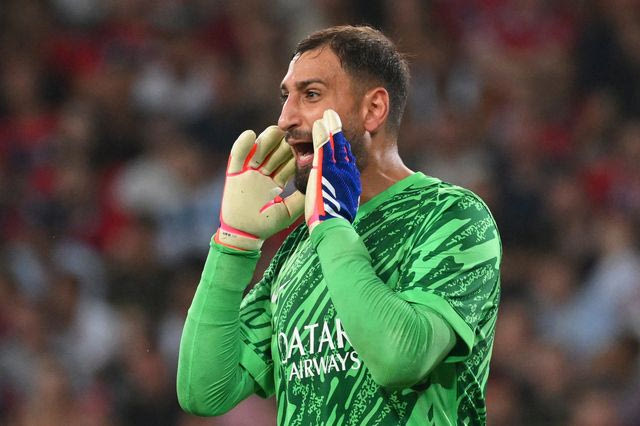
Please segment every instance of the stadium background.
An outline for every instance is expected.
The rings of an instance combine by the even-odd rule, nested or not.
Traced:
[[[503,290],[488,395],[490,425],[633,425],[640,419],[640,3],[632,0],[394,0],[260,0],[238,1],[204,0],[3,0],[0,4],[0,425],[273,425],[273,402],[252,398],[224,418],[201,419],[181,413],[176,402],[174,378],[181,326],[217,219],[223,169],[231,142],[247,127],[258,131],[277,120],[279,110],[278,88],[295,42],[309,32],[331,24],[368,22],[386,31],[411,58],[413,81],[401,139],[401,153],[410,167],[474,189],[488,202],[498,221],[504,243]],[[279,243],[267,243],[261,269]]]

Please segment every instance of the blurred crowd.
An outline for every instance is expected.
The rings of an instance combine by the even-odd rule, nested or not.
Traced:
[[[296,42],[311,31],[335,24],[368,23],[386,31],[408,55],[412,71],[410,98],[400,138],[401,154],[411,168],[469,188],[482,195],[494,213],[503,238],[502,297],[487,396],[490,425],[638,425],[640,410],[640,3],[633,0],[286,0],[3,0],[0,4],[0,425],[274,425],[274,401],[251,397],[230,414],[216,419],[202,419],[182,413],[175,394],[176,359],[183,322],[215,228],[228,150],[238,134],[248,128],[258,131],[278,120],[279,86]],[[258,276],[281,241],[282,235],[266,244]]]

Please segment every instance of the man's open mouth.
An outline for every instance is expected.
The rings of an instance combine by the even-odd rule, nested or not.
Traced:
[[[313,143],[309,142],[302,142],[292,145],[295,154],[297,167],[301,167],[306,166],[312,163],[314,154]]]

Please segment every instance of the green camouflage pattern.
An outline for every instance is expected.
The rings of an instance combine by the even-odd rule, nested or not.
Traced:
[[[377,385],[351,345],[330,298],[317,257],[304,224],[290,234],[272,261],[263,278],[245,298],[241,310],[243,350],[252,352],[251,357],[243,357],[243,365],[260,385],[262,395],[276,394],[279,425],[409,425],[486,424],[485,393],[499,299],[499,267],[501,256],[501,244],[495,223],[485,204],[468,190],[416,173],[393,186],[361,206],[353,225],[370,253],[372,264],[379,278],[407,301],[428,306],[444,317],[457,333],[457,344],[447,358],[429,374],[427,380],[411,388],[391,391]],[[386,342],[371,342],[384,351]]]

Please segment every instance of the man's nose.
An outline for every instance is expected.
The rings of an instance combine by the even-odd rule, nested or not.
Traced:
[[[278,120],[278,126],[281,130],[286,131],[290,130],[297,127],[301,125],[301,120],[298,109],[296,108],[294,100],[289,96],[285,101],[282,107],[281,113]]]

